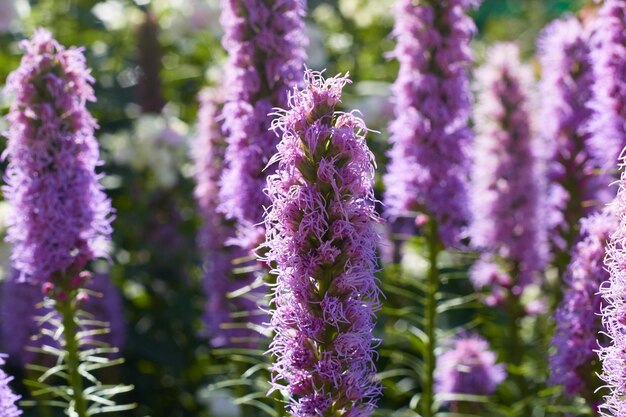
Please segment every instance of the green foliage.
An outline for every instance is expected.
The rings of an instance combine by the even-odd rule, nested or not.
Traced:
[[[44,316],[35,318],[40,324],[42,334],[56,343],[30,349],[39,354],[35,362],[26,366],[33,377],[24,381],[35,401],[24,401],[23,405],[37,406],[41,410],[49,407],[62,409],[71,417],[88,417],[108,413],[116,413],[134,409],[136,404],[118,404],[114,397],[130,392],[134,387],[114,381],[107,383],[102,382],[101,377],[110,368],[123,364],[123,359],[114,357],[119,353],[117,348],[110,347],[107,343],[99,341],[97,337],[110,332],[108,323],[96,320],[92,315],[79,309],[75,291],[66,302],[47,297],[42,304],[51,312]]]
[[[405,244],[403,265],[386,265],[381,274],[382,287],[386,297],[379,321],[385,325],[381,332],[384,342],[379,351],[381,358],[379,362],[380,377],[385,388],[385,396],[378,412],[381,416],[402,416],[419,415],[420,410],[419,405],[423,389],[420,382],[426,370],[424,360],[427,356],[429,347],[428,341],[426,309],[428,296],[430,292],[428,279],[427,238],[417,237]],[[455,252],[441,252],[437,266],[439,281],[439,287],[435,294],[437,316],[436,327],[436,340],[442,341],[434,348],[437,356],[441,353],[441,344],[457,335],[462,331],[470,331],[478,326],[478,320],[471,318],[480,305],[467,280],[467,272],[472,258],[464,254]],[[451,399],[449,395],[444,398],[435,395],[436,416],[446,415],[442,401]],[[455,400],[472,403],[485,403],[486,398],[474,396],[455,396]]]

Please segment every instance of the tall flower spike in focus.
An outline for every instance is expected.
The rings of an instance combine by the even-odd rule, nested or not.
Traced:
[[[16,403],[21,398],[14,394],[9,385],[13,378],[8,376],[1,368],[0,370],[0,416],[5,417],[17,417],[22,415],[22,411],[18,409]],[[0,355],[0,366],[3,366],[5,363],[4,359],[6,355]]]
[[[266,215],[266,261],[278,277],[274,292],[271,324],[275,334],[270,350],[276,358],[272,368],[274,389],[287,390],[293,399],[287,410],[294,417],[331,415],[353,417],[371,415],[381,391],[380,385],[375,379],[374,347],[379,342],[373,336],[375,313],[379,307],[379,289],[374,274],[377,268],[376,251],[378,239],[374,226],[378,219],[374,207],[374,159],[365,142],[366,128],[362,119],[351,113],[335,112],[344,85],[350,82],[347,76],[338,76],[325,80],[320,73],[307,70],[305,74],[305,88],[291,95],[289,110],[280,111],[280,117],[273,122],[273,128],[283,134],[277,153],[271,160],[278,165],[277,172],[267,178],[267,191],[272,204]]]
[[[591,23],[592,32],[591,39],[591,58],[594,65],[594,73],[596,78],[593,90],[593,100],[589,103],[595,114],[591,122],[592,140],[593,148],[605,171],[614,172],[620,153],[626,144],[626,108],[623,104],[626,100],[626,3],[622,0],[606,0],[599,10],[598,15]]]
[[[588,32],[574,16],[551,23],[544,29],[537,44],[542,66],[541,96],[542,100],[542,125],[549,152],[548,178],[549,182],[549,226],[556,266],[562,271],[569,262],[570,252],[578,237],[580,220],[611,200],[609,186],[611,179],[598,173],[601,163],[594,155],[594,150],[591,144],[592,136],[588,126],[593,114],[588,103],[593,96],[592,91],[594,76],[590,52]]]
[[[564,279],[565,290],[564,297],[556,312],[556,329],[552,343],[557,349],[555,354],[550,358],[551,382],[564,386],[566,394],[570,396],[580,395],[587,400],[590,407],[594,407],[597,401],[596,392],[601,385],[595,374],[599,371],[595,352],[598,347],[598,339],[602,340],[602,329],[600,316],[602,299],[598,292],[602,284],[610,277],[604,265],[606,243],[612,232],[618,227],[618,221],[613,211],[613,207],[608,207],[601,211],[581,220],[581,237],[574,249],[571,262]]]
[[[471,100],[467,69],[472,61],[470,42],[476,30],[473,21],[465,14],[472,8],[478,6],[478,0],[397,0],[395,9],[396,21],[393,33],[398,43],[392,55],[400,62],[399,74],[392,89],[395,117],[390,126],[392,148],[389,154],[390,162],[384,180],[386,186],[385,199],[388,213],[393,217],[421,214],[434,215],[439,226],[440,239],[447,246],[458,244],[469,218],[467,207],[467,180],[470,164],[468,154],[472,139],[472,133],[468,126]]]
[[[91,76],[80,48],[64,48],[54,40],[49,32],[39,29],[30,40],[21,44],[25,52],[19,68],[8,76],[6,90],[14,96],[8,116],[10,125],[6,153],[9,163],[5,177],[7,183],[3,190],[15,213],[9,220],[6,240],[13,245],[11,257],[13,267],[20,272],[20,280],[27,280],[41,284],[80,272],[89,260],[106,256],[111,232],[111,204],[99,183],[100,175],[96,173],[96,167],[100,164],[98,146],[94,134],[97,123],[86,108],[86,102],[95,100]]]
[[[601,377],[611,392],[604,397],[604,402],[600,407],[600,414],[604,416],[621,417],[626,415],[626,375],[624,371],[626,362],[626,219],[626,158],[621,156],[621,168],[622,172],[617,196],[612,206],[616,216],[618,224],[612,231],[606,250],[605,266],[609,273],[609,279],[601,284],[600,291],[603,299],[602,304],[602,323],[604,328],[603,332],[610,340],[600,349],[599,354],[602,364],[602,372]]]
[[[220,189],[220,210],[229,219],[236,220],[238,245],[250,251],[262,242],[264,232],[261,226],[265,206],[269,203],[263,190],[268,172],[264,170],[275,149],[277,142],[275,135],[269,131],[273,107],[283,108],[287,106],[288,91],[301,82],[301,73],[304,57],[304,28],[303,17],[305,9],[305,0],[255,0],[221,0],[222,13],[221,20],[224,31],[223,45],[230,57],[225,71],[225,103],[223,111],[223,128],[227,144],[225,159],[226,163]]]
[[[199,96],[200,106],[198,118],[198,132],[192,143],[191,156],[194,162],[194,175],[196,182],[194,193],[203,221],[198,242],[205,259],[205,270],[204,285],[207,298],[204,320],[211,345],[215,347],[241,345],[236,340],[249,340],[255,335],[246,329],[233,327],[233,311],[247,312],[247,315],[239,314],[245,322],[259,324],[264,320],[256,302],[240,296],[229,300],[228,293],[242,286],[251,284],[249,274],[243,274],[243,280],[234,280],[233,263],[236,258],[245,256],[245,252],[239,248],[227,246],[227,241],[234,236],[234,229],[217,209],[219,182],[224,166],[224,154],[226,146],[221,130],[220,110],[223,104],[222,92],[212,89],[204,89]]]
[[[531,68],[520,62],[518,48],[513,44],[504,43],[493,46],[487,53],[486,63],[476,71],[478,98],[476,107],[475,122],[477,134],[475,147],[471,205],[474,219],[470,230],[473,245],[509,261],[509,273],[520,287],[531,282],[534,273],[544,266],[546,255],[546,235],[542,224],[540,196],[542,192],[540,168],[535,153],[535,139],[532,131],[530,110],[531,102],[528,94],[534,84]]]

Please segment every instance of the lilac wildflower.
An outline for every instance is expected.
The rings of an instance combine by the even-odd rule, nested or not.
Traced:
[[[590,128],[593,133],[592,142],[594,151],[601,162],[604,170],[613,172],[618,161],[619,155],[626,143],[626,108],[623,104],[626,100],[626,34],[626,3],[622,0],[606,0],[599,10],[598,15],[592,22],[591,49],[591,59],[594,64],[595,81],[593,91],[593,99],[590,104],[595,113]]]
[[[194,195],[204,222],[199,238],[199,243],[203,252],[221,251],[229,234],[229,229],[218,212],[217,207],[219,200],[219,183],[224,167],[224,156],[226,144],[221,133],[221,126],[220,113],[223,102],[222,94],[218,91],[213,89],[204,89],[199,96],[199,107],[197,133],[192,143],[191,150],[191,157],[194,163],[194,177],[196,181]]]
[[[591,143],[592,137],[588,125],[593,113],[588,103],[593,96],[592,91],[594,80],[593,68],[590,53],[588,32],[574,16],[564,19],[555,21],[545,28],[540,37],[538,44],[542,66],[541,94],[543,111],[542,118],[542,126],[549,149],[550,159],[548,171],[550,207],[549,220],[550,236],[553,236],[555,249],[564,259],[564,266],[568,263],[569,253],[578,236],[578,227],[580,219],[595,211],[600,205],[611,200],[608,185],[611,181],[608,177],[598,175],[599,163],[595,157]]]
[[[497,387],[506,377],[505,364],[496,364],[496,354],[489,349],[489,345],[487,341],[476,335],[458,337],[452,341],[452,348],[441,355],[437,362],[435,378],[435,391],[439,394],[461,394],[490,395],[494,393]]]
[[[233,227],[217,209],[219,201],[219,181],[224,168],[224,154],[226,146],[221,130],[220,112],[223,104],[223,97],[220,92],[212,89],[205,89],[200,95],[200,107],[198,119],[198,132],[192,143],[191,156],[194,163],[194,175],[196,182],[194,193],[203,221],[203,225],[199,235],[199,244],[205,259],[205,269],[204,286],[207,302],[204,317],[208,337],[213,347],[239,344],[236,340],[250,339],[254,333],[238,326],[233,327],[232,311],[247,312],[247,316],[241,318],[250,323],[261,324],[262,316],[257,304],[253,299],[242,297],[229,298],[228,293],[238,288],[252,283],[253,278],[246,274],[240,274],[241,280],[235,280],[233,271],[235,258],[245,257],[245,252],[238,248],[227,246],[227,242],[233,237]],[[251,291],[252,296],[259,291]]]
[[[18,408],[16,404],[20,397],[14,394],[9,385],[13,378],[7,375],[4,371],[0,369],[0,416],[5,417],[17,417],[23,414]],[[0,355],[0,366],[5,364],[4,358],[7,356],[3,355]]]
[[[543,266],[545,259],[545,235],[540,214],[541,202],[539,197],[541,193],[539,166],[534,151],[534,139],[531,124],[529,92],[533,81],[531,69],[519,61],[518,48],[512,44],[499,44],[488,50],[487,61],[476,73],[479,94],[475,117],[477,134],[475,151],[471,202],[474,218],[471,228],[471,235],[474,246],[485,250],[511,262],[509,271],[521,286],[530,282],[533,274]]]
[[[609,272],[609,279],[601,284],[600,291],[603,299],[602,304],[602,322],[608,342],[599,350],[599,356],[602,362],[603,371],[601,377],[611,392],[605,396],[605,403],[599,407],[601,414],[607,416],[626,416],[626,274],[626,170],[626,158],[622,155],[622,173],[617,196],[612,206],[616,215],[618,224],[613,230],[606,248],[607,255],[605,261],[605,265]]]
[[[93,81],[80,48],[64,48],[54,40],[49,32],[39,28],[31,39],[20,44],[25,51],[20,67],[8,76],[6,90],[15,96],[8,115],[10,125],[6,155],[9,160],[4,191],[6,198],[13,206],[15,213],[8,223],[7,240],[14,245],[11,257],[13,267],[21,273],[20,279],[41,283],[52,280],[66,274],[77,274],[88,261],[96,257],[105,256],[111,231],[111,205],[98,181],[100,177],[95,171],[100,164],[97,143],[93,133],[98,124],[86,109],[86,102],[95,100],[91,85]]]
[[[269,131],[271,119],[268,115],[275,107],[286,108],[288,91],[300,82],[304,56],[304,26],[303,19],[305,4],[303,0],[256,0],[222,0],[221,22],[225,32],[222,44],[229,54],[229,59],[225,74],[225,102],[223,112],[223,127],[228,145],[225,156],[226,163],[220,189],[220,211],[237,222],[239,245],[246,249],[252,249],[262,241],[264,232],[260,224],[263,220],[263,207],[269,203],[263,192],[267,173],[264,169],[274,152],[277,141],[275,135]]]
[[[470,93],[467,68],[471,63],[470,41],[476,30],[473,22],[465,13],[480,2],[475,0],[397,0],[396,5],[396,25],[393,33],[398,42],[393,55],[400,63],[399,75],[392,89],[396,117],[390,126],[392,148],[389,154],[390,160],[388,171],[384,178],[386,187],[385,201],[389,214],[393,217],[422,213],[435,215],[439,225],[440,237],[445,245],[456,245],[462,236],[461,230],[468,223],[467,196],[467,179],[470,165],[468,155],[473,135],[467,125],[470,114]]]
[[[276,389],[286,389],[294,398],[289,410],[291,415],[299,417],[324,415],[331,409],[337,414],[349,416],[370,416],[381,390],[375,378],[374,347],[377,343],[372,334],[376,311],[379,307],[379,289],[374,275],[377,263],[375,254],[378,241],[373,191],[374,159],[365,142],[366,128],[362,119],[351,113],[335,112],[344,85],[350,82],[347,76],[324,79],[320,73],[307,70],[305,74],[305,88],[291,95],[289,109],[281,112],[281,117],[273,122],[273,128],[283,134],[272,162],[278,165],[276,173],[268,177],[267,189],[272,205],[266,216],[267,239],[265,260],[277,276],[271,322],[275,335],[270,351],[276,358],[273,368],[273,384]]]
[[[598,291],[602,283],[610,277],[604,266],[605,246],[610,234],[618,227],[618,220],[610,207],[581,220],[581,236],[573,251],[572,260],[567,270],[564,281],[566,289],[564,296],[556,312],[556,321],[557,327],[553,342],[557,349],[557,353],[550,358],[551,377],[552,383],[564,385],[566,395],[572,396],[580,394],[587,398],[591,397],[600,384],[594,377],[596,356],[595,351],[598,345],[598,334],[601,327],[601,298]]]
[[[484,254],[472,266],[469,271],[469,278],[473,286],[477,291],[488,290],[488,294],[485,295],[483,300],[486,305],[491,306],[501,306],[507,301],[507,290],[511,289],[513,283],[510,276],[494,257],[488,254]]]

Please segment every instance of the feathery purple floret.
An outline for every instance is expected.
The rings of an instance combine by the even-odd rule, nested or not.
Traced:
[[[517,272],[514,277],[521,286],[530,282],[532,275],[545,264],[545,231],[542,224],[540,195],[542,191],[539,166],[534,149],[534,140],[531,125],[529,92],[533,81],[531,69],[519,61],[518,48],[512,44],[499,44],[489,49],[486,62],[477,72],[478,102],[476,106],[475,122],[477,134],[475,147],[471,205],[474,219],[470,229],[473,246],[484,249],[511,262],[511,272]]]
[[[223,127],[228,145],[225,156],[226,163],[220,190],[220,211],[237,222],[239,245],[246,249],[252,249],[262,241],[264,232],[260,224],[263,220],[263,207],[269,203],[263,190],[267,173],[263,171],[274,151],[277,143],[275,135],[269,131],[271,119],[268,115],[277,107],[286,108],[288,91],[301,81],[301,73],[304,57],[304,27],[303,18],[305,7],[304,0],[260,0],[256,1],[238,0],[222,0],[222,14],[220,19],[225,31],[223,45],[229,54],[229,60],[225,72],[225,103],[223,111]]]
[[[86,108],[86,102],[95,100],[91,84],[93,80],[88,69],[81,49],[63,47],[54,40],[49,32],[41,29],[36,31],[32,39],[21,44],[25,52],[20,67],[8,76],[6,91],[15,96],[8,117],[10,125],[6,153],[9,163],[5,178],[7,185],[2,189],[15,210],[8,224],[7,240],[13,244],[12,261],[14,268],[21,272],[20,278],[40,283],[54,279],[55,274],[76,273],[92,258],[105,256],[111,231],[111,205],[98,181],[100,177],[95,171],[100,164],[98,146],[93,134],[97,124]]]
[[[272,125],[283,136],[273,160],[278,166],[276,173],[268,177],[267,192],[272,204],[266,216],[267,241],[264,248],[267,252],[265,259],[277,275],[271,323],[275,335],[270,351],[276,358],[273,368],[273,384],[276,389],[286,389],[295,398],[289,407],[290,414],[297,417],[311,417],[323,415],[332,408],[338,416],[370,416],[382,388],[375,379],[374,347],[378,342],[373,336],[375,312],[379,307],[379,289],[374,275],[377,265],[375,254],[378,240],[374,225],[378,220],[374,207],[373,183],[374,173],[374,159],[365,142],[366,129],[363,120],[351,113],[339,113],[334,109],[349,78],[339,76],[325,80],[320,73],[308,70],[305,74],[305,88],[290,96],[290,105]]]
[[[461,394],[490,395],[494,393],[497,387],[506,377],[505,364],[496,364],[496,354],[489,349],[489,345],[487,341],[476,335],[458,337],[452,341],[452,348],[444,353],[438,358],[435,376],[435,391],[440,394]]]
[[[7,375],[4,371],[0,369],[0,416],[5,417],[17,417],[23,414],[18,408],[16,404],[20,397],[14,394],[9,385],[13,378]],[[7,356],[3,355],[0,355],[0,366],[5,364],[4,358]]]
[[[556,312],[556,321],[557,327],[553,342],[557,349],[557,353],[550,358],[551,376],[552,383],[564,385],[566,394],[571,396],[579,394],[592,394],[599,386],[599,382],[593,379],[595,373],[594,360],[596,356],[595,351],[598,346],[598,334],[601,329],[601,297],[598,293],[601,284],[610,277],[604,266],[605,246],[610,234],[618,227],[618,221],[610,206],[602,211],[581,220],[581,233],[580,240],[575,247],[564,281],[566,287],[564,297]]]
[[[246,274],[241,274],[243,279],[234,280],[233,271],[235,259],[246,255],[240,248],[226,246],[228,241],[235,235],[232,226],[217,209],[219,201],[219,183],[224,167],[225,140],[221,132],[221,119],[220,112],[223,105],[223,96],[219,90],[205,89],[200,95],[200,108],[198,118],[198,132],[192,143],[191,156],[194,163],[194,175],[196,182],[194,193],[204,223],[199,234],[199,244],[205,260],[204,290],[207,297],[207,302],[204,317],[208,338],[214,347],[239,344],[236,340],[250,339],[254,334],[241,326],[233,326],[232,311],[249,312],[242,320],[258,324],[263,321],[257,304],[253,299],[241,297],[229,298],[228,293],[251,283],[253,278]],[[258,291],[251,291],[253,296]]]
[[[610,200],[609,185],[611,179],[598,174],[599,162],[594,155],[589,124],[593,113],[588,103],[593,96],[592,91],[594,76],[590,52],[588,32],[574,16],[551,23],[542,33],[538,45],[542,67],[541,97],[542,101],[542,125],[549,152],[548,178],[549,184],[549,226],[556,251],[569,251],[577,238],[579,221]]]
[[[590,104],[595,113],[590,128],[593,133],[592,140],[593,149],[600,161],[603,168],[610,172],[614,172],[621,151],[626,144],[626,108],[623,104],[626,100],[626,3],[622,0],[606,0],[600,9],[597,18],[593,20],[591,40],[591,58],[594,65],[594,72],[596,80],[593,90],[593,99]]]
[[[616,216],[618,224],[613,230],[606,248],[607,255],[605,261],[605,265],[609,272],[609,279],[601,284],[600,291],[603,299],[602,316],[602,324],[609,341],[599,350],[599,356],[602,362],[603,371],[601,377],[605,382],[610,391],[609,395],[605,396],[605,403],[599,407],[602,415],[621,417],[626,416],[626,274],[626,171],[624,170],[626,159],[622,156],[622,173],[617,196],[612,206]]]
[[[393,55],[400,63],[398,78],[392,89],[396,117],[389,127],[393,146],[389,154],[390,162],[384,179],[386,187],[385,200],[388,212],[393,217],[422,213],[434,215],[439,223],[440,237],[445,245],[457,244],[469,217],[467,206],[467,180],[469,169],[468,151],[473,137],[467,123],[470,113],[470,94],[467,68],[472,62],[470,42],[476,29],[474,23],[466,14],[469,9],[478,6],[479,0],[397,0],[396,5],[396,25],[393,33],[398,42]]]

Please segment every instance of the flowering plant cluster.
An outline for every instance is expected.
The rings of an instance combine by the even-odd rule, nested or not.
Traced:
[[[0,210],[0,293],[0,353],[0,400],[0,417],[115,416],[192,417],[549,416],[626,417],[626,295],[624,289],[626,210],[626,0],[593,1],[576,11],[574,2],[511,2],[468,0],[395,0],[394,5],[376,1],[232,0],[208,1],[0,0],[0,124],[3,182]],[[574,12],[547,22],[563,6]],[[330,78],[316,67],[341,72]]]
[[[264,168],[272,156],[277,142],[273,133],[269,131],[271,120],[268,116],[274,107],[286,107],[288,91],[300,80],[304,54],[303,22],[304,0],[275,1],[271,0],[248,1],[240,0],[222,0],[222,13],[220,21],[225,30],[223,41],[224,48],[229,52],[229,60],[225,72],[225,98],[223,127],[228,145],[225,156],[225,166],[220,189],[220,210],[227,218],[236,220],[243,249],[252,249],[259,242],[263,232],[258,226],[263,220],[263,206],[267,204],[267,198],[263,192],[266,174]]]

